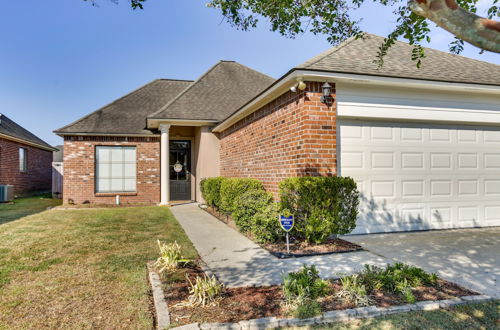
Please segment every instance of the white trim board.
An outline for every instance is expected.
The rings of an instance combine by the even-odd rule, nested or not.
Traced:
[[[479,124],[496,126],[500,124],[500,94],[494,93],[488,94],[471,92],[467,93],[456,91],[446,91],[422,88],[395,87],[362,85],[349,83],[338,83],[337,88],[337,114],[339,118],[351,118],[385,120],[420,121],[430,121],[448,123]]]

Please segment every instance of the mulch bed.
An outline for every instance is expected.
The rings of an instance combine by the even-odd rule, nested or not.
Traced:
[[[217,306],[198,307],[192,307],[185,304],[189,296],[189,287],[186,276],[192,281],[198,276],[203,276],[204,272],[197,265],[193,265],[189,268],[183,269],[174,277],[170,276],[164,284],[165,295],[169,309],[171,321],[174,325],[178,326],[197,322],[201,323],[210,322],[238,322],[244,320],[274,316],[280,318],[288,317],[282,308],[283,296],[281,286],[277,285],[273,286],[229,288],[225,288],[222,297]],[[434,287],[421,286],[416,288],[412,291],[417,301],[421,301],[450,299],[470,295],[477,295],[477,293],[445,280],[439,279]],[[323,311],[327,311],[348,309],[358,307],[342,298],[337,297],[335,293],[341,290],[342,286],[339,280],[334,280],[329,283],[332,294],[318,299]],[[388,307],[394,305],[403,305],[408,303],[398,295],[381,291],[377,291],[372,297],[377,307]]]
[[[279,258],[301,257],[327,254],[351,252],[360,251],[364,249],[361,246],[338,238],[333,238],[321,244],[308,244],[305,242],[294,240],[292,236],[290,239],[290,254],[287,254],[287,247],[285,242],[281,242],[269,244],[258,244],[263,248],[270,252],[273,255]],[[237,226],[231,216],[220,212],[211,207],[208,207],[203,209],[232,228],[239,231]],[[242,233],[250,239],[253,238],[249,235]]]
[[[328,254],[335,253],[351,252],[363,250],[361,246],[338,238],[332,238],[321,244],[308,244],[304,242],[295,241],[291,240],[290,245],[290,255],[287,255],[287,248],[286,243],[277,243],[260,245],[274,255],[281,258],[292,257],[297,257]]]

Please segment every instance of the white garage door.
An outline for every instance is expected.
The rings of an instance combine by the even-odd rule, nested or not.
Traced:
[[[360,212],[357,229],[352,233],[360,233],[486,226],[500,226],[500,128],[449,126],[423,124],[381,123],[373,121],[340,121],[340,175],[353,177],[357,182],[361,193]]]

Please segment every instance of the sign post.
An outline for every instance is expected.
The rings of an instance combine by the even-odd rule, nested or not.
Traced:
[[[280,215],[279,217],[280,225],[282,228],[286,233],[287,253],[288,254],[290,254],[289,245],[289,233],[293,227],[294,225],[294,216],[292,215],[284,216],[286,215]]]

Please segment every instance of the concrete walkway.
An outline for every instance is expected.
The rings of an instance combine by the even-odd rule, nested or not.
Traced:
[[[391,259],[391,262],[398,261],[413,264],[427,271],[436,273],[441,277],[484,294],[500,298],[500,286],[498,282],[500,278],[500,227],[490,228],[451,230],[418,232],[346,236],[345,239],[361,245],[368,250]]]
[[[271,285],[280,284],[282,274],[298,270],[303,264],[316,265],[322,277],[327,278],[333,278],[341,274],[352,273],[361,269],[364,264],[385,265],[389,260],[366,251],[318,256],[293,259],[280,259],[272,255],[238,232],[229,227],[198,207],[197,204],[178,205],[171,208],[172,212],[182,226],[197,250],[200,256],[211,270],[215,273],[221,282],[228,287]]]

